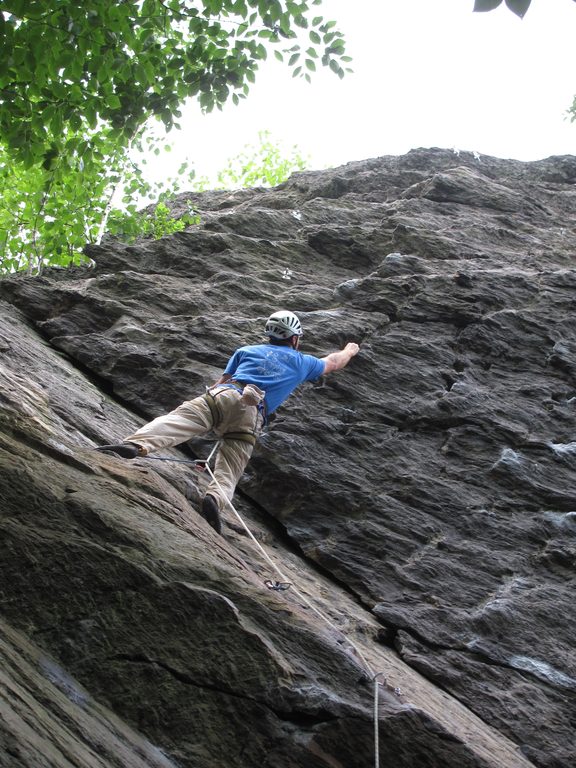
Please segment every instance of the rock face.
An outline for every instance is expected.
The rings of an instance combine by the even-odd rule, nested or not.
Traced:
[[[183,768],[367,768],[375,763],[372,676],[378,674],[378,747],[382,768],[569,768],[576,752],[576,612],[574,608],[576,557],[576,157],[557,157],[531,164],[441,150],[416,150],[402,157],[387,157],[295,176],[281,187],[183,196],[173,205],[176,213],[192,201],[202,222],[181,234],[128,246],[112,241],[89,248],[94,267],[0,281],[0,440],[2,639],[0,766]],[[221,538],[196,513],[205,479],[188,464],[141,459],[130,462],[93,452],[95,445],[119,440],[136,426],[199,393],[218,376],[235,346],[261,341],[264,318],[282,306],[297,312],[305,325],[304,350],[321,356],[355,340],[362,350],[346,369],[299,390],[271,421],[234,500],[255,541],[248,537],[230,509]],[[161,455],[184,460],[207,455],[212,443],[198,441]],[[286,591],[268,590],[265,581],[289,581]]]

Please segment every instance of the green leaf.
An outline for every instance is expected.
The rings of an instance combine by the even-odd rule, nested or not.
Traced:
[[[291,33],[291,18],[289,14],[283,14],[279,22],[281,32],[283,36],[288,37]]]
[[[53,116],[50,122],[50,130],[54,135],[58,135],[62,133],[63,127],[63,116],[61,108],[56,108]]]
[[[523,18],[530,6],[532,0],[505,0],[507,7],[517,15],[521,18]]]
[[[502,4],[502,0],[475,0],[473,11],[476,12],[485,12],[493,10]]]
[[[141,12],[141,15],[144,17],[154,16],[157,11],[157,5],[156,0],[144,0]]]
[[[70,128],[74,131],[80,131],[82,127],[82,120],[80,115],[77,112],[73,112],[69,119]]]
[[[337,74],[337,75],[342,76],[342,70],[338,63],[334,60],[332,59],[329,64],[330,69]]]
[[[335,38],[331,43],[328,49],[331,53],[335,53],[339,55],[344,52],[345,48],[345,42],[340,38]]]

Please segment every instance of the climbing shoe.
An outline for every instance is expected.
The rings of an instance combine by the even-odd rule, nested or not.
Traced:
[[[100,446],[94,450],[109,454],[113,454],[126,459],[132,459],[138,456],[140,452],[139,446],[133,443],[128,442],[124,443]]]
[[[201,507],[200,514],[217,533],[221,535],[221,523],[217,501],[212,495],[208,494],[203,499]]]

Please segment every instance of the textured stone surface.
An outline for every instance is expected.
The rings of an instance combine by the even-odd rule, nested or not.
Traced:
[[[574,589],[576,518],[576,289],[576,157],[559,157],[528,164],[431,149],[298,175],[279,188],[185,196],[174,204],[176,212],[192,199],[202,223],[170,238],[127,246],[112,241],[90,249],[94,268],[2,281],[0,457],[2,552],[3,616],[99,702],[180,766],[369,766],[373,764],[372,686],[365,681],[366,664],[387,677],[380,695],[380,737],[382,766],[569,766],[575,752],[576,675]],[[218,376],[235,346],[260,340],[264,317],[281,305],[295,310],[305,323],[304,349],[320,356],[354,339],[362,348],[348,368],[300,391],[278,412],[255,454],[237,494],[238,509],[293,588],[282,593],[266,591],[263,581],[277,576],[229,512],[221,539],[195,514],[203,478],[185,465],[141,460],[126,462],[90,451],[97,444],[118,440],[138,424],[199,392]],[[199,440],[185,450],[205,456],[210,444]]]
[[[2,725],[0,729],[0,765],[12,768],[26,768],[32,766],[79,768],[175,768],[175,764],[158,749],[134,733],[111,712],[103,709],[59,664],[36,649],[24,638],[0,621],[0,657],[2,661],[0,672],[0,710]]]

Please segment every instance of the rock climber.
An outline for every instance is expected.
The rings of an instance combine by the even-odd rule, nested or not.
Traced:
[[[284,402],[297,386],[306,381],[313,381],[327,374],[344,368],[359,351],[357,343],[347,343],[344,348],[321,358],[299,352],[299,346],[303,332],[300,320],[293,312],[281,310],[273,313],[266,322],[265,333],[268,337],[268,343],[240,347],[233,354],[219,380],[202,395],[183,403],[173,411],[146,424],[118,444],[104,445],[95,450],[130,459],[182,443],[193,437],[213,431],[220,439],[212,480],[208,487],[201,506],[200,514],[217,532],[221,533],[220,512],[232,498],[237,484],[250,458],[257,438],[267,418]]]

